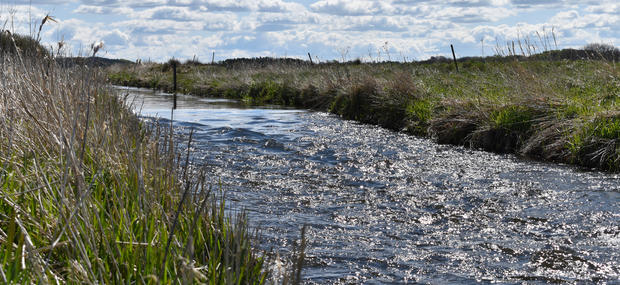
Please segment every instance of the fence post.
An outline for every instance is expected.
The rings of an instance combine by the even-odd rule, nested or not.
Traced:
[[[452,44],[451,43],[451,47],[454,63],[456,68],[457,74],[459,71],[457,61],[455,54],[454,48]]]
[[[215,52],[213,50],[212,57],[212,61],[211,63],[213,66],[214,62]]]
[[[176,109],[177,107],[177,65],[176,60],[173,59],[172,63],[173,75],[173,109]]]
[[[310,53],[308,51],[308,55],[310,62],[310,64],[313,65],[313,61]]]

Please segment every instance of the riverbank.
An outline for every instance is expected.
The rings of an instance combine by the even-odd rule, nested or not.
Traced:
[[[620,70],[617,62],[601,60],[552,60],[537,58],[500,58],[472,59],[460,62],[460,72],[456,72],[451,62],[441,61],[426,63],[328,63],[311,65],[306,62],[265,59],[231,61],[223,64],[211,65],[189,62],[178,66],[178,84],[180,92],[196,95],[240,99],[250,104],[275,104],[328,111],[349,119],[380,126],[414,135],[430,137],[443,144],[463,145],[500,153],[514,153],[518,155],[553,162],[566,163],[615,172],[620,170]],[[172,64],[145,63],[147,64],[116,66],[108,69],[108,79],[114,84],[172,91]]]
[[[105,284],[128,283],[159,283],[262,284],[267,276],[266,260],[254,251],[251,244],[252,240],[244,213],[232,216],[224,212],[224,203],[216,186],[212,187],[206,173],[188,166],[186,153],[178,153],[169,126],[150,126],[141,121],[131,112],[117,92],[106,84],[104,74],[99,69],[76,66],[64,69],[42,51],[34,55],[0,54],[0,201],[0,283],[100,283]],[[2,33],[3,42],[12,36]]]

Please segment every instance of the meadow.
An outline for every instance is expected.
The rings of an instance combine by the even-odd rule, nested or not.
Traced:
[[[133,114],[121,95],[106,82],[106,74],[100,69],[79,65],[65,66],[35,40],[29,37],[2,32],[0,39],[2,50],[0,54],[0,283],[38,284],[43,283],[94,283],[109,284],[132,283],[150,284],[191,283],[224,284],[263,284],[269,275],[267,254],[257,252],[252,245],[255,233],[251,232],[244,213],[227,213],[220,186],[210,184],[208,174],[188,162],[189,153],[179,153],[171,125],[146,124]]]
[[[620,73],[618,62],[620,51],[612,47],[594,44],[583,50],[556,50],[535,54],[524,53],[519,56],[515,48],[500,56],[459,59],[457,72],[452,61],[441,57],[421,62],[364,62],[360,61],[315,63],[294,59],[261,58],[228,60],[213,64],[204,64],[192,59],[181,64],[174,60],[164,63],[142,63],[113,66],[107,69],[109,81],[114,84],[173,91],[172,66],[177,66],[179,92],[203,96],[232,98],[242,100],[250,105],[281,105],[331,112],[344,118],[432,139],[439,143],[459,145],[501,153],[510,153],[534,159],[579,165],[584,167],[616,172],[620,170]]]

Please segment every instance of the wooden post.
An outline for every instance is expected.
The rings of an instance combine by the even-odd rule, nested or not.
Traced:
[[[310,62],[310,64],[313,65],[313,61],[310,53],[308,51],[308,55]]]
[[[172,64],[173,74],[173,109],[176,109],[177,107],[177,65],[176,60],[173,60]]]
[[[457,61],[455,54],[454,48],[452,44],[451,43],[451,48],[454,61],[455,67],[456,67],[456,71],[459,72]]]
[[[213,50],[212,57],[212,61],[211,63],[213,66],[214,62],[215,52]]]

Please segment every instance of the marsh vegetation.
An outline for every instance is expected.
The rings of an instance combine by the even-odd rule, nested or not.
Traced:
[[[68,68],[61,65],[36,40],[2,31],[0,39],[2,50],[0,54],[0,283],[173,283],[250,284],[263,283],[268,274],[264,257],[258,255],[252,246],[252,237],[244,214],[225,213],[219,187],[205,182],[206,173],[187,164],[187,153],[179,153],[170,125],[145,124],[129,109],[120,95],[106,83],[105,76],[100,69],[77,65]]]

